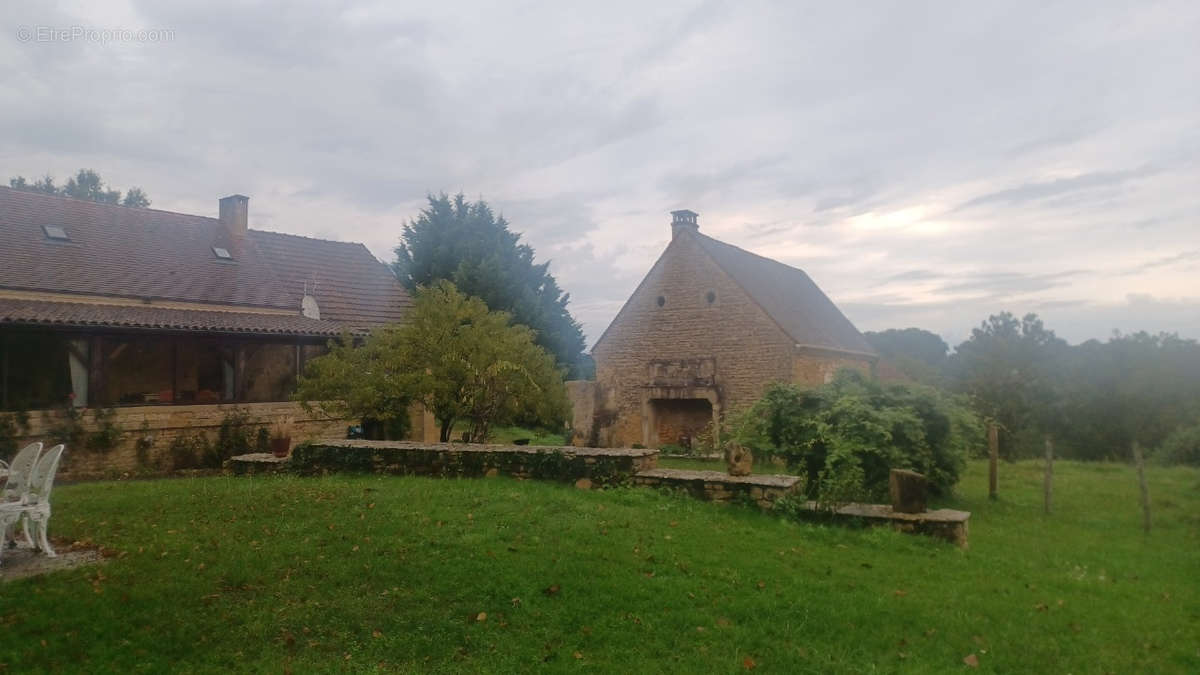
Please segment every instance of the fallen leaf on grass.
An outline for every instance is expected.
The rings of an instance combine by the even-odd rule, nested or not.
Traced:
[[[894,591],[894,596],[899,597],[905,597],[908,593],[907,591],[898,589]]]
[[[717,619],[716,624],[719,627],[727,627],[731,625],[731,621],[725,617],[721,617]]]
[[[381,638],[383,634],[380,630],[376,629],[372,631],[372,637],[375,638]]]
[[[742,664],[744,669],[749,670],[755,669],[757,664],[755,662],[751,657],[748,656],[744,658]]]
[[[578,660],[583,658],[583,654],[579,651],[575,651],[573,654],[573,657]]]
[[[972,668],[979,668],[979,660],[976,654],[972,653],[963,658],[963,663],[968,666]]]
[[[487,620],[487,616],[486,612],[481,612],[477,614],[476,619],[477,622],[483,622]]]
[[[554,584],[545,589],[544,589],[543,593],[547,596],[554,596],[559,594],[561,587],[559,584]]]

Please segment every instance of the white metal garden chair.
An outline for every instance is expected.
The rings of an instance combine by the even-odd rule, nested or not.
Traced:
[[[13,458],[10,464],[6,465],[8,474],[0,499],[0,503],[5,503],[13,501],[20,501],[28,489],[29,478],[40,454],[43,446],[42,442],[36,442],[28,445],[17,453]]]
[[[48,542],[47,528],[51,513],[50,494],[64,447],[61,443],[42,454],[30,475],[27,492],[21,501],[0,504],[0,524],[5,530],[19,523],[23,523],[23,532],[26,542],[34,548],[43,552],[49,557],[57,556]]]

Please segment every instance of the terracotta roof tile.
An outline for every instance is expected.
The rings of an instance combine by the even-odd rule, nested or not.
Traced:
[[[411,302],[388,267],[374,258],[365,246],[250,230],[243,239],[234,239],[218,219],[151,209],[132,208],[40,194],[0,187],[0,288],[45,292],[178,301],[299,311],[305,281],[316,280],[316,297],[323,319],[358,328],[398,321]],[[70,238],[65,243],[48,239],[42,226],[61,226]],[[212,247],[227,248],[234,262],[219,260]]]
[[[209,310],[174,309],[149,306],[126,306],[29,300],[0,299],[0,324],[40,326],[85,327],[104,327],[206,332],[264,334],[297,336],[333,337],[341,334],[346,326],[333,322],[310,319],[297,315],[279,315]]]
[[[750,252],[699,233],[693,233],[697,240],[713,260],[736,282],[799,344],[875,355],[875,350],[836,306],[802,270]]]

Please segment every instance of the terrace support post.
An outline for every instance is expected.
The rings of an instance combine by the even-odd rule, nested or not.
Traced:
[[[989,498],[995,500],[998,496],[998,454],[999,450],[998,433],[998,426],[994,423],[989,425],[988,433],[989,451]]]
[[[1052,510],[1052,494],[1053,472],[1053,465],[1054,457],[1053,442],[1050,436],[1046,435],[1044,439],[1045,453],[1044,496],[1044,514],[1049,515]]]
[[[1140,492],[1140,501],[1143,514],[1143,526],[1144,532],[1148,534],[1151,529],[1151,517],[1148,487],[1145,476],[1144,456],[1138,442],[1134,441],[1132,445],[1133,453],[1139,482]]]

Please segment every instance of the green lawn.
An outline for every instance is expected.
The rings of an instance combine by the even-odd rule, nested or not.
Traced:
[[[55,491],[54,535],[96,541],[117,554],[107,565],[0,584],[0,662],[13,671],[308,671],[362,670],[519,672],[536,668],[574,672],[739,672],[753,664],[759,672],[967,672],[963,659],[973,653],[985,672],[1200,672],[1200,471],[1155,469],[1150,473],[1157,527],[1148,538],[1141,534],[1134,475],[1126,466],[1062,463],[1058,467],[1057,514],[1041,515],[1039,467],[1033,463],[1001,466],[1001,500],[987,501],[985,466],[973,462],[951,506],[973,511],[969,552],[927,538],[874,530],[791,523],[741,507],[715,505],[641,489],[582,491],[569,486],[504,479],[449,480],[380,477],[216,478],[69,485]]]
[[[488,443],[509,444],[518,439],[529,439],[529,445],[554,446],[565,446],[569,444],[565,434],[517,426],[492,427]],[[453,427],[451,439],[461,439],[463,432],[470,432],[471,424],[465,421],[461,421]]]

